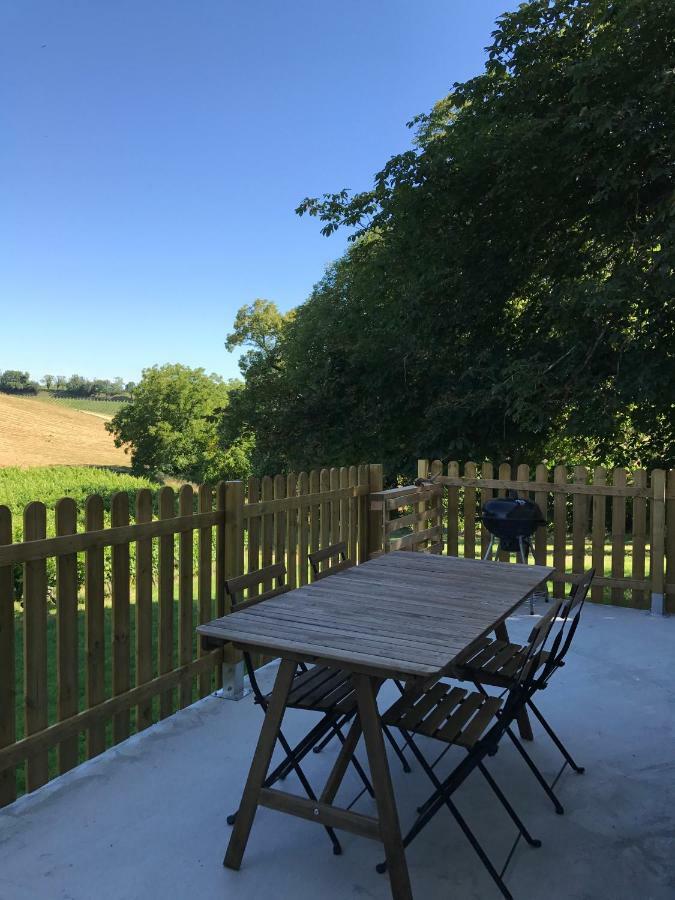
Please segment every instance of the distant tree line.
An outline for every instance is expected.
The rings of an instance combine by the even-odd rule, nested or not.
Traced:
[[[120,377],[113,379],[89,379],[77,374],[68,376],[45,374],[39,382],[31,380],[29,372],[25,371],[8,369],[0,373],[0,391],[7,393],[30,395],[35,395],[42,389],[63,397],[93,398],[121,400],[128,399],[135,386],[135,382],[126,382]]]

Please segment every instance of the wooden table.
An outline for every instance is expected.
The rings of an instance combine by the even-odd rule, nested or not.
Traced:
[[[383,842],[393,900],[410,900],[412,894],[376,702],[377,689],[388,677],[421,682],[439,677],[471,643],[495,630],[500,639],[507,637],[505,619],[554,572],[553,568],[447,557],[400,550],[198,627],[198,632],[250,652],[262,652],[282,658],[223,864],[239,869],[258,805],[261,805]],[[359,710],[318,801],[263,787],[298,662],[327,664],[351,672]],[[333,802],[362,732],[364,739],[377,806],[377,818],[334,806]]]

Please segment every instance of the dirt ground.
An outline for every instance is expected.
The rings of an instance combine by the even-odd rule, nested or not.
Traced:
[[[53,465],[72,465],[129,466],[129,458],[122,449],[116,449],[112,438],[106,431],[101,417],[49,402],[0,394],[0,467],[14,466],[25,467]]]

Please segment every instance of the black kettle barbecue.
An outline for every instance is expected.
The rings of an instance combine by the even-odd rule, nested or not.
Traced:
[[[506,496],[489,500],[482,506],[481,521],[490,533],[491,539],[484,558],[491,560],[496,540],[499,544],[499,550],[506,552],[514,552],[518,554],[522,563],[527,563],[529,553],[533,552],[532,537],[538,526],[544,525],[545,521],[537,504],[530,500],[519,498],[515,491],[508,491]],[[533,597],[530,597],[530,611],[533,612]]]

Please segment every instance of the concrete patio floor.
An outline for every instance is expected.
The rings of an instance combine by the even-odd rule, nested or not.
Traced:
[[[308,823],[263,808],[258,812],[241,871],[224,870],[221,863],[229,832],[225,816],[236,808],[262,719],[250,697],[237,703],[209,697],[0,811],[0,899],[9,900],[143,900],[183,898],[295,898],[299,900],[389,897],[388,878],[374,872],[382,851],[378,844],[342,832],[343,856],[334,857],[324,831]],[[567,814],[558,816],[511,746],[505,743],[488,765],[534,834],[544,842],[539,850],[518,842],[505,878],[515,898],[599,898],[657,900],[675,897],[675,619],[653,618],[639,611],[588,605],[566,667],[556,675],[539,704],[587,771],[582,777],[565,768],[556,787]],[[492,898],[500,895],[449,814],[444,809],[406,852],[416,898]],[[455,796],[457,804],[500,869],[515,841],[515,829],[475,772]],[[390,760],[403,829],[412,821],[415,806],[430,792],[418,765],[406,776],[395,759]],[[537,727],[531,753],[551,780],[559,770],[562,759]],[[306,770],[318,788],[338,751],[335,741],[320,755],[310,754]],[[288,736],[300,736],[311,717],[290,711],[283,726]],[[526,637],[531,619],[525,613],[510,620],[511,636]],[[358,786],[351,773],[340,794],[346,804]],[[372,801],[363,797],[355,808],[373,812]],[[268,667],[263,678],[272,680],[274,667]],[[294,777],[287,781],[290,790],[299,788]],[[396,695],[382,691],[382,704]],[[446,772],[452,762],[446,757],[440,768]]]

